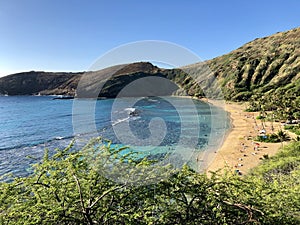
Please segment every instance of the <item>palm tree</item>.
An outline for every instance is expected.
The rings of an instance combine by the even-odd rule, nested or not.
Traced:
[[[282,148],[283,146],[283,142],[286,141],[290,140],[290,138],[287,133],[281,130],[280,129],[277,133],[278,139],[280,140],[281,144]]]

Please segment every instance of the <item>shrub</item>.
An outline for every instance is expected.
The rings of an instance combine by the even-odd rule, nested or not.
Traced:
[[[299,124],[297,125],[285,125],[284,128],[285,130],[289,130],[289,131],[294,133],[298,135],[300,135],[300,125]]]
[[[260,142],[275,143],[286,141],[290,140],[290,138],[284,131],[280,130],[276,133],[273,133],[269,135],[269,134],[262,136],[256,136],[255,140]]]
[[[222,174],[214,172],[210,179],[204,174],[197,173],[186,166],[179,170],[173,170],[166,165],[162,167],[163,171],[166,167],[172,172],[168,178],[160,180],[155,183],[140,183],[136,185],[130,182],[132,178],[136,179],[136,175],[140,174],[143,181],[152,177],[157,178],[157,173],[148,173],[152,162],[135,158],[132,153],[126,154],[120,154],[125,148],[113,149],[110,144],[97,139],[78,151],[71,146],[62,150],[57,150],[53,156],[49,156],[47,150],[42,162],[35,164],[33,174],[24,178],[17,178],[11,183],[0,182],[0,224],[121,224],[262,224],[299,224],[300,207],[299,184],[300,175],[299,168],[299,143],[289,146],[279,156],[264,160],[264,164],[247,177],[241,177],[229,172]],[[120,169],[112,165],[117,162],[122,162],[140,171],[132,176],[130,171],[121,175],[126,179],[120,182],[109,179],[108,175],[119,175]],[[287,168],[291,176],[271,174],[279,161],[282,168]],[[271,183],[265,176],[266,173],[273,178]],[[144,176],[146,170],[148,176]]]
[[[260,115],[256,117],[256,119],[261,120],[261,119],[265,119],[265,116]]]

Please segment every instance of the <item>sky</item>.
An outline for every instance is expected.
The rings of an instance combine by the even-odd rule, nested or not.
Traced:
[[[204,61],[227,53],[256,38],[270,35],[280,31],[284,31],[300,26],[300,1],[296,0],[277,1],[261,0],[229,0],[225,1],[209,0],[205,1],[197,0],[118,0],[105,1],[101,0],[0,0],[0,76],[17,72],[34,70],[43,71],[85,71],[102,55],[114,48],[131,42],[147,40],[158,40],[171,42],[187,48],[196,54]]]

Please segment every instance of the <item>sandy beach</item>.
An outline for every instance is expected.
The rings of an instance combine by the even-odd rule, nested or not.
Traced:
[[[221,147],[212,155],[213,159],[211,163],[207,167],[206,171],[209,175],[209,171],[216,171],[220,169],[229,168],[235,171],[240,171],[240,174],[246,174],[252,168],[258,165],[262,160],[265,155],[271,156],[277,153],[281,146],[281,143],[266,143],[256,142],[253,140],[263,128],[260,120],[255,120],[259,113],[248,112],[244,112],[245,106],[237,103],[226,103],[223,107],[230,115],[232,126]],[[265,130],[267,134],[281,129],[281,123],[275,123],[267,122],[265,125]]]

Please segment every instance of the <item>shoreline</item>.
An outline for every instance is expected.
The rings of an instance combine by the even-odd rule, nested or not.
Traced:
[[[213,105],[221,107],[229,114],[230,120],[230,127],[226,133],[223,141],[219,148],[214,153],[210,153],[203,157],[209,160],[204,172],[208,174],[221,170],[228,169],[236,172],[240,174],[246,174],[253,168],[259,165],[263,158],[275,155],[279,150],[281,146],[281,143],[272,143],[256,142],[252,139],[258,135],[259,130],[263,129],[260,120],[256,120],[256,116],[260,113],[256,112],[244,112],[245,106],[241,104],[231,102],[227,102],[223,105],[221,105],[216,101],[209,102]],[[272,133],[272,126],[275,132],[281,129],[281,124],[277,123],[265,122],[265,129],[267,133]]]

